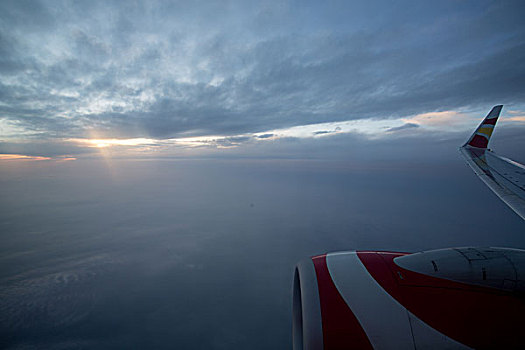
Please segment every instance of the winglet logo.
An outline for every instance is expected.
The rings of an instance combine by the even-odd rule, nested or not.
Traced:
[[[479,148],[487,148],[487,146],[495,126],[501,111],[503,105],[499,105],[494,107],[476,130],[467,143],[468,146]]]

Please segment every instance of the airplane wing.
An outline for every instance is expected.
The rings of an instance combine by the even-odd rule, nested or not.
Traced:
[[[293,350],[343,349],[521,349],[525,343],[525,250],[506,248],[478,247],[451,248],[414,253],[371,251],[351,251],[321,254],[305,260],[296,265],[293,287]],[[476,173],[495,193],[525,220],[525,166],[496,155],[487,148],[502,106],[495,106],[467,142],[459,149]]]
[[[470,166],[474,171],[486,185],[525,221],[525,166],[509,159],[497,155],[487,148],[489,141],[503,106],[499,105],[494,107],[465,144],[460,149],[460,151]]]

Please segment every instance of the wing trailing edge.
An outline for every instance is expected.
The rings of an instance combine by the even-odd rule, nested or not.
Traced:
[[[461,154],[463,155],[469,165],[480,178],[494,193],[523,219],[525,220],[525,166],[521,164],[506,158],[497,155],[487,148],[491,136],[501,111],[503,105],[499,105],[494,107],[465,144],[460,149]]]

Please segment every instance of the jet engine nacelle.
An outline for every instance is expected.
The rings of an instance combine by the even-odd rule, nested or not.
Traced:
[[[525,250],[498,248],[451,248],[411,254],[394,252],[357,251],[333,253],[316,256],[301,262],[296,266],[293,290],[293,349],[415,349],[521,348],[525,342],[525,281]]]

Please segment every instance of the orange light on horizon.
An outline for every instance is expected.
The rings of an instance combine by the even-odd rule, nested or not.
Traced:
[[[452,124],[457,123],[462,121],[463,114],[455,111],[442,111],[440,112],[433,112],[418,114],[411,117],[400,119],[407,123],[411,123],[433,127],[439,127],[448,126]]]
[[[35,161],[46,160],[50,160],[53,159],[49,157],[37,156],[32,156],[17,154],[0,154],[0,160],[20,160]]]
[[[516,117],[505,118],[509,121],[514,121],[525,122],[525,116],[514,116]]]
[[[70,161],[74,161],[78,159],[76,157],[64,156],[53,157],[41,156],[34,156],[19,154],[0,154],[0,161],[4,160],[5,161],[15,160],[30,161],[45,161],[52,160],[61,162]]]

